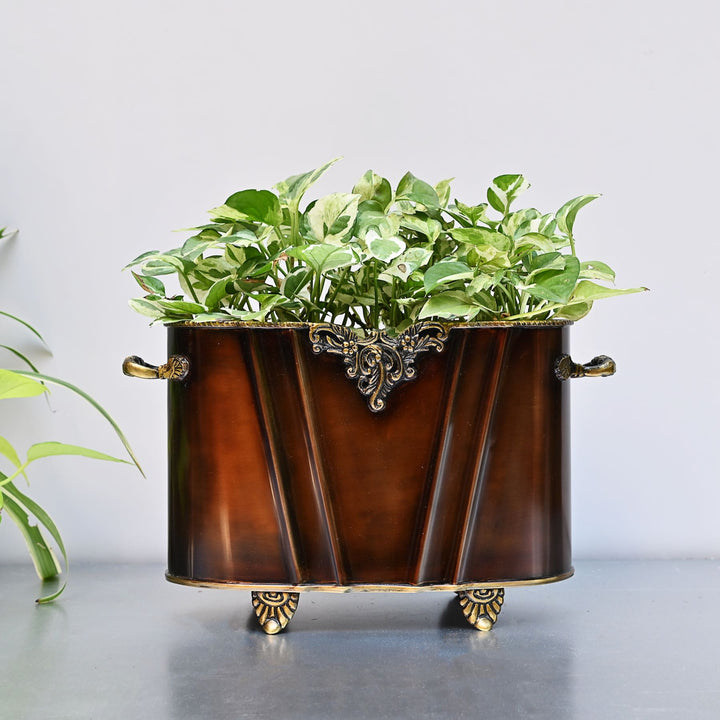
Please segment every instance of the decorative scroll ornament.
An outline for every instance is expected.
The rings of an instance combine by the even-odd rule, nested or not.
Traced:
[[[368,398],[368,407],[373,412],[380,412],[385,408],[387,395],[397,385],[415,378],[417,372],[414,366],[415,357],[418,353],[433,350],[441,353],[449,332],[442,324],[434,322],[422,322],[411,326],[393,338],[382,330],[372,330],[363,338],[349,328],[329,323],[311,325],[309,335],[314,353],[319,354],[323,352],[342,356],[348,379],[357,380],[357,386],[361,393]]]
[[[268,634],[276,634],[286,627],[298,607],[299,593],[289,592],[251,592],[252,603],[259,622],[263,630]]]
[[[504,599],[504,589],[499,587],[494,589],[476,589],[458,592],[459,600],[463,613],[467,621],[478,630],[485,631],[491,630],[501,610]]]

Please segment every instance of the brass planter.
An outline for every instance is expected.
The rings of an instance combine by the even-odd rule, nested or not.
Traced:
[[[458,592],[465,617],[478,629],[490,629],[501,609],[504,586],[556,581],[571,576],[568,421],[569,377],[614,373],[613,361],[601,356],[586,366],[574,364],[567,354],[569,322],[454,324],[420,323],[396,339],[379,332],[362,339],[345,329],[327,325],[187,324],[168,326],[169,363],[156,369],[136,357],[126,359],[124,371],[132,376],[168,378],[169,447],[169,553],[167,579],[182,584],[253,590],[253,606],[266,632],[277,632],[289,622],[301,591],[448,590]]]

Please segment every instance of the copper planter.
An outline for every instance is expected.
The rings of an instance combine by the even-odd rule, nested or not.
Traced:
[[[278,632],[292,616],[301,590],[448,590],[458,592],[465,616],[477,629],[489,629],[498,616],[505,586],[556,581],[571,576],[568,420],[569,376],[612,373],[615,366],[609,358],[596,358],[587,366],[574,365],[567,355],[568,322],[444,326],[425,322],[394,340],[378,333],[365,341],[336,326],[211,324],[168,325],[169,364],[156,369],[135,357],[125,361],[126,374],[169,378],[169,540],[168,579],[182,584],[251,589],[257,615],[266,632]]]

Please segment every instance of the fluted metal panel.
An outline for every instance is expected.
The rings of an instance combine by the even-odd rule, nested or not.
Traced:
[[[191,365],[187,379],[169,385],[170,523],[169,574],[175,577],[226,583],[350,586],[355,584],[423,586],[538,579],[562,575],[570,571],[568,450],[566,445],[568,385],[553,375],[553,361],[568,348],[566,326],[452,328],[442,353],[427,353],[416,358],[417,378],[394,389],[382,413],[369,412],[366,400],[346,377],[339,357],[313,354],[306,327],[257,328],[210,326],[169,327],[169,353],[187,356]]]

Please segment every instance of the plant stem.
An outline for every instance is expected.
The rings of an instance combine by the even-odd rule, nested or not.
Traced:
[[[194,301],[199,304],[199,301],[194,289],[191,283],[187,274],[183,272],[182,274],[184,278],[192,296]]]
[[[398,310],[397,297],[397,290],[398,278],[393,276],[393,286],[391,302],[391,324],[393,328],[396,328],[398,324],[397,315]]]
[[[335,314],[332,310],[332,306],[339,291],[346,279],[350,269],[349,265],[344,270],[333,291],[326,303],[327,311],[325,312],[330,312],[331,316]]]
[[[571,255],[575,257],[576,255],[574,239],[572,232],[569,229],[568,234],[568,238],[570,243]]]
[[[321,292],[323,283],[323,275],[319,272],[314,278],[313,286],[311,293],[311,301],[314,307],[317,309],[319,305]],[[320,314],[321,312],[318,308],[317,313],[317,320],[321,320]]]
[[[294,247],[298,245],[299,234],[298,230],[299,218],[299,205],[294,203],[289,206],[289,211],[291,223],[291,245]]]
[[[373,327],[378,330],[379,326],[379,298],[378,275],[378,261],[376,258],[373,263],[374,271],[373,283],[374,285],[374,296],[373,319]]]
[[[286,246],[286,239],[281,230],[279,226],[273,226],[273,230],[275,234],[280,242],[281,247],[284,249]]]
[[[364,324],[362,320],[358,316],[354,310],[349,309],[346,315],[349,320],[354,323],[358,326],[362,327]]]

